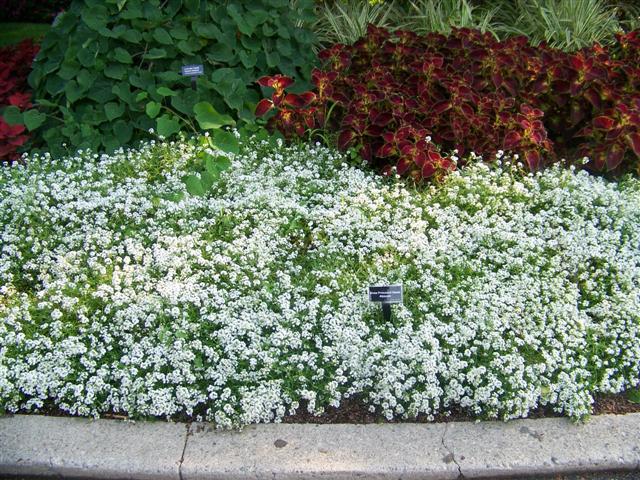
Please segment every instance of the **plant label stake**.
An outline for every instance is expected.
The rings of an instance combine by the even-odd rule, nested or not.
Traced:
[[[193,89],[196,90],[196,83],[197,77],[204,74],[204,69],[202,64],[192,64],[190,65],[185,65],[181,67],[181,71],[183,76],[187,76],[191,78],[191,84]]]
[[[368,286],[368,297],[370,302],[381,304],[384,320],[389,323],[391,319],[391,305],[395,303],[403,303],[403,285],[383,285],[381,286]]]

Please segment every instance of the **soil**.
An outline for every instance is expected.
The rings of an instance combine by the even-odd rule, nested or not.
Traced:
[[[453,408],[450,415],[441,414],[435,415],[433,420],[429,420],[426,415],[420,415],[416,418],[404,419],[400,418],[389,420],[380,414],[370,412],[360,396],[343,400],[338,408],[328,407],[323,415],[315,416],[307,412],[305,401],[301,401],[298,413],[284,417],[281,423],[299,424],[303,423],[324,424],[338,424],[342,423],[357,424],[390,423],[419,423],[477,421],[478,416],[459,408]],[[622,393],[596,396],[592,415],[613,414],[623,414],[640,412],[640,403],[633,403]],[[49,405],[37,412],[16,412],[22,414],[42,414],[51,416],[72,417],[68,412],[63,411],[52,405]],[[540,407],[528,413],[528,418],[538,418],[563,417],[547,407]],[[108,419],[126,420],[130,417],[120,412],[101,413],[101,418]],[[172,421],[190,423],[194,418],[183,415],[172,417]],[[148,418],[158,420],[167,420],[163,418]],[[144,420],[139,417],[135,420]]]
[[[282,423],[306,423],[329,424],[345,423],[358,424],[385,423],[430,423],[426,415],[420,415],[416,418],[388,420],[381,415],[369,412],[368,408],[357,396],[342,401],[340,408],[330,407],[326,409],[325,413],[319,416],[314,416],[306,411],[306,407],[303,403],[296,414],[285,417]],[[612,414],[623,414],[640,412],[640,404],[629,401],[624,394],[597,395],[593,408],[593,415]],[[432,422],[475,421],[477,417],[461,409],[454,409],[450,415],[439,414],[434,416]],[[554,412],[548,407],[540,407],[529,413],[528,418],[562,417],[562,415]]]

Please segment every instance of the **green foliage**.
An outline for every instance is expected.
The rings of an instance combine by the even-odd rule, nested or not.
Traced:
[[[296,0],[294,7],[288,0],[218,0],[214,1],[184,0],[74,0],[69,10],[61,16],[45,38],[29,79],[35,93],[38,116],[32,113],[32,125],[44,121],[36,133],[52,153],[61,153],[61,144],[65,142],[72,147],[112,150],[121,145],[147,137],[151,128],[167,138],[184,129],[214,128],[234,124],[235,120],[252,121],[255,104],[260,99],[260,91],[253,81],[263,74],[278,71],[285,72],[305,82],[316,59],[313,54],[314,34],[298,25],[314,21],[313,0]],[[197,90],[192,89],[190,78],[181,76],[181,67],[187,64],[203,64],[205,74],[197,78]]]
[[[622,29],[628,31],[640,28],[640,8],[631,0],[472,0],[403,0],[389,1],[338,0],[323,2],[318,8],[319,19],[313,27],[323,44],[336,43],[351,44],[365,35],[367,22],[391,30],[404,29],[421,34],[432,32],[449,34],[452,27],[466,27],[488,32],[502,40],[517,35],[527,35],[534,45],[544,41],[557,48],[573,51],[596,42],[607,44],[614,40],[614,34]]]
[[[631,389],[626,392],[626,393],[628,400],[633,403],[640,404],[640,389]]]
[[[366,34],[368,24],[392,29],[399,26],[399,17],[400,11],[394,1],[373,3],[360,0],[339,0],[333,3],[325,3],[319,7],[319,17],[313,28],[320,42],[326,45],[333,43],[351,44]]]
[[[549,46],[566,50],[577,50],[591,45],[596,42],[606,44],[614,42],[614,34],[622,29],[616,17],[616,9],[610,7],[604,2],[600,0],[503,0],[497,10],[498,20],[495,28],[500,36],[526,35],[534,46],[542,41],[547,42]]]
[[[218,129],[213,131],[213,135],[202,137],[203,146],[209,147],[197,154],[198,164],[195,172],[184,176],[182,180],[185,184],[188,193],[195,196],[205,196],[220,179],[221,173],[230,168],[231,164],[228,154],[239,154],[240,143],[233,133],[225,130]],[[209,153],[213,150],[217,150],[227,154],[217,154]]]
[[[410,1],[406,17],[407,21],[403,28],[422,34],[433,32],[449,34],[452,27],[459,28],[471,28],[481,30],[482,32],[489,31],[493,33],[493,19],[499,7],[487,8],[482,8],[468,0],[416,0]]]

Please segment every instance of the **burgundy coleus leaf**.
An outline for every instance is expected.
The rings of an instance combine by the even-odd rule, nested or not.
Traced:
[[[335,103],[342,105],[346,105],[350,102],[349,101],[348,97],[344,94],[339,92],[330,92],[332,93],[327,92],[327,95],[329,99]]]
[[[438,102],[432,106],[432,112],[437,115],[439,115],[452,108],[452,104],[451,102],[447,100],[443,100],[443,101]]]
[[[376,157],[378,157],[383,158],[388,157],[396,153],[396,150],[394,145],[390,143],[385,143],[378,147],[378,148],[375,153]]]
[[[607,142],[616,140],[622,134],[624,129],[621,127],[617,127],[607,131],[607,133],[605,139]]]
[[[474,111],[472,107],[467,103],[462,103],[458,107],[462,113],[468,117],[472,117],[474,115]]]
[[[606,156],[606,162],[607,170],[610,171],[615,169],[619,166],[623,159],[625,151],[625,148],[621,147],[616,144],[615,143],[609,151]]]
[[[31,97],[30,93],[17,92],[8,97],[9,104],[17,107],[22,110],[29,108],[31,108],[32,104],[30,102]]]
[[[299,108],[306,106],[304,98],[301,95],[290,93],[284,97],[284,103],[289,106]]]
[[[272,101],[269,99],[261,99],[256,106],[255,113],[255,117],[260,117],[264,115],[270,110],[272,109],[274,105]]]
[[[302,117],[305,124],[308,129],[312,129],[317,128],[318,125],[322,125],[322,123],[316,121],[317,115],[317,109],[313,107],[302,111],[300,111]]]
[[[503,82],[503,78],[499,71],[495,71],[491,73],[491,78],[495,88],[498,89],[502,86]]]
[[[613,118],[606,116],[597,116],[593,121],[593,125],[596,129],[606,131],[611,129],[615,123],[615,121]]]
[[[420,168],[427,162],[427,156],[426,152],[422,151],[415,151],[413,155],[413,160],[416,165]]]
[[[640,133],[634,132],[629,134],[625,137],[629,145],[635,154],[636,156],[640,157]]]
[[[440,167],[450,171],[456,170],[456,164],[449,158],[443,158],[440,162]]]
[[[368,161],[372,161],[373,153],[371,144],[367,143],[362,146],[359,151],[360,156],[364,159]]]
[[[433,163],[428,161],[424,163],[421,169],[421,174],[423,178],[429,178],[433,176],[437,171],[437,167]]]
[[[524,155],[525,156],[525,160],[528,166],[531,171],[536,171],[540,168],[542,159],[540,153],[536,150],[527,150]]]
[[[337,144],[339,149],[344,150],[352,144],[356,137],[356,133],[352,130],[344,130],[339,133]]]
[[[430,149],[427,153],[428,159],[430,163],[434,164],[438,164],[442,161],[443,157],[437,152]]]
[[[283,92],[285,88],[286,88],[294,83],[293,79],[284,75],[278,74],[273,76],[264,76],[258,79],[257,82],[259,85],[272,88],[279,94]]]
[[[414,164],[413,159],[402,156],[398,161],[396,166],[398,175],[402,175],[405,174]]]
[[[518,147],[522,138],[521,134],[515,131],[509,131],[505,137],[503,143],[503,150],[512,150]]]
[[[545,135],[544,131],[535,130],[531,132],[530,131],[529,137],[531,140],[535,145],[539,145],[543,143],[546,139],[546,135]]]
[[[595,90],[597,89],[592,88],[588,88],[584,93],[585,98],[589,101],[596,110],[600,110],[602,107],[602,102],[601,98],[600,93]]]
[[[381,112],[375,109],[370,112],[370,119],[373,124],[379,127],[386,127],[394,118],[392,114],[387,112]]]

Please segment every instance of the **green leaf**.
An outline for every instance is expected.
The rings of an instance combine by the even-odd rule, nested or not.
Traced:
[[[126,74],[127,69],[124,65],[120,64],[110,64],[104,69],[104,73],[106,77],[113,78],[113,79],[122,80]]]
[[[115,54],[113,56],[118,62],[128,64],[132,64],[133,62],[132,58],[128,51],[122,48],[119,47],[114,50],[113,54]]]
[[[235,22],[238,29],[241,33],[249,36],[253,34],[255,28],[246,21],[245,12],[242,12],[237,4],[233,3],[227,6],[227,10],[228,14],[232,17]]]
[[[23,112],[24,123],[29,131],[33,131],[39,127],[44,123],[46,119],[46,115],[34,109]]]
[[[202,196],[205,194],[205,190],[200,180],[197,176],[193,175],[188,175],[183,178],[183,182],[185,183],[187,192],[192,195],[197,196]]]
[[[146,99],[148,96],[148,92],[144,91],[139,93],[138,93],[135,98],[136,102],[139,102]]]
[[[626,391],[626,395],[629,401],[633,403],[640,404],[640,389],[634,389]]]
[[[131,105],[131,104],[135,103],[135,99],[133,95],[130,90],[130,83],[122,82],[117,84],[113,85],[112,89],[112,93],[113,93],[126,103]]]
[[[167,114],[166,114],[156,120],[158,134],[166,138],[169,138],[180,130],[180,123],[173,117]]]
[[[146,114],[151,118],[155,118],[159,113],[162,106],[158,103],[153,101],[151,101],[146,104],[145,110]]]
[[[205,159],[205,169],[212,175],[218,177],[222,171],[228,170],[231,166],[231,161],[227,157],[223,155],[219,155],[215,157],[207,153],[207,157]]]
[[[96,9],[84,8],[81,13],[82,20],[87,26],[93,30],[98,31],[103,28],[105,28],[107,23],[106,11],[103,6],[101,12]]]
[[[125,145],[131,140],[133,132],[133,127],[129,123],[122,120],[118,120],[113,126],[113,131],[120,144],[121,145]]]
[[[7,106],[2,113],[2,116],[7,124],[12,125],[20,125],[24,124],[23,115],[18,107],[14,106]]]
[[[210,175],[217,180],[219,178],[221,170],[217,166],[215,159],[216,158],[209,154],[208,153],[204,163],[206,172]]]
[[[197,50],[192,43],[186,40],[180,40],[177,44],[177,48],[184,54],[188,56],[192,56],[195,54],[195,50]]]
[[[205,170],[205,171],[201,172],[200,176],[201,178],[201,183],[205,191],[209,191],[215,182],[219,179],[219,175],[215,177]]]
[[[82,97],[83,93],[76,81],[72,80],[67,82],[64,89],[67,99],[70,103],[73,103]]]
[[[78,51],[77,57],[82,66],[89,68],[94,66],[96,62],[96,55],[97,53],[94,46],[94,49],[87,48],[83,48]]]
[[[242,50],[238,53],[238,55],[241,61],[245,68],[250,69],[254,67],[256,65],[257,61],[257,56],[253,53],[248,53]]]
[[[202,129],[217,129],[223,126],[234,126],[235,122],[231,117],[225,114],[221,114],[215,110],[215,109],[209,102],[199,102],[194,107],[194,113],[199,124]]]
[[[159,27],[154,30],[153,34],[153,38],[159,43],[166,45],[171,45],[173,44],[173,40],[169,32],[163,28]]]
[[[171,36],[176,39],[179,40],[185,40],[189,38],[189,31],[184,25],[180,24],[175,26],[170,30],[170,32]]]
[[[179,93],[167,87],[161,86],[156,90],[158,94],[164,97],[169,96],[175,96]]]
[[[221,150],[225,152],[230,153],[238,154],[239,150],[239,144],[238,140],[233,133],[223,130],[215,130],[212,135],[212,139],[214,146]]]
[[[276,51],[272,51],[272,48],[263,41],[264,51],[268,67],[272,68],[277,67],[280,62],[280,56]]]
[[[292,51],[291,42],[278,38],[276,42],[277,49],[279,53],[286,57],[290,57],[292,55]]]
[[[58,72],[59,77],[65,80],[69,80],[74,79],[77,75],[80,69],[80,64],[74,61],[65,61],[61,66]]]
[[[196,355],[194,359],[194,365],[195,369],[199,369],[203,368],[203,361],[202,356],[198,355]]]
[[[213,62],[217,63],[219,62],[226,63],[234,59],[235,55],[233,49],[227,45],[223,43],[217,43],[208,47],[207,53],[207,57],[211,59]]]
[[[119,17],[125,20],[131,20],[143,18],[143,14],[139,2],[134,2],[136,3],[131,3],[127,5],[125,9],[121,13],[120,11]]]
[[[166,50],[161,48],[152,48],[143,56],[147,60],[152,60],[157,59],[164,58],[168,55],[167,54]]]
[[[222,33],[216,25],[212,23],[202,23],[198,22],[193,24],[193,30],[198,36],[209,39],[217,39],[221,37]],[[183,40],[187,40],[184,37]]]
[[[131,43],[139,44],[142,40],[142,34],[137,30],[133,29],[129,29],[121,35],[121,38]]]
[[[77,76],[77,81],[80,86],[84,89],[88,89],[92,86],[94,82],[96,77],[96,73],[90,73],[87,69],[82,69]]]
[[[123,115],[125,107],[122,103],[110,102],[104,105],[105,114],[110,122],[117,118]]]

